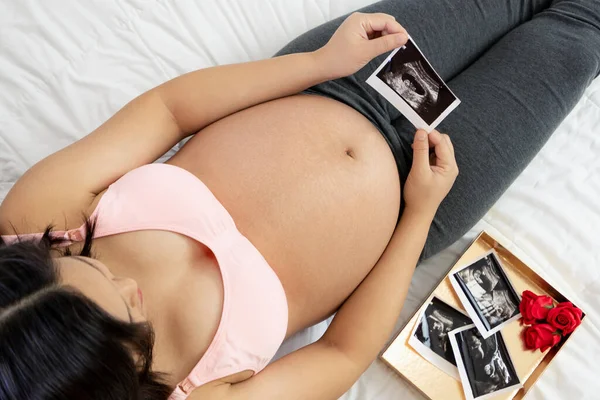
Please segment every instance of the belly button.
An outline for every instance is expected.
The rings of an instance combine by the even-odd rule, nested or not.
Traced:
[[[345,150],[345,154],[350,157],[350,158],[355,159],[355,154],[353,150],[348,148]]]

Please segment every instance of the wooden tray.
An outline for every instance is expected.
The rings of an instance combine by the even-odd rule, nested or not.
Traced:
[[[459,309],[464,310],[452,287],[447,274],[440,282],[381,355],[381,359],[389,366],[412,384],[428,398],[434,400],[458,400],[465,399],[461,383],[445,373],[424,359],[407,342],[419,316],[432,294],[449,304]],[[482,256],[493,248],[497,253],[511,282],[519,294],[528,289],[537,294],[546,294],[559,302],[568,301],[565,297],[487,233],[482,232],[448,272],[453,271]],[[493,399],[521,399],[533,385],[561,348],[572,336],[545,353],[538,350],[534,352],[525,349],[520,335],[523,328],[518,320],[510,323],[502,329],[503,336],[514,363],[515,368],[523,386],[509,393],[499,395]]]

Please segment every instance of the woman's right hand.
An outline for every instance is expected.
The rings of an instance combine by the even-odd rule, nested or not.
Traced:
[[[351,15],[340,25],[327,44],[315,52],[328,77],[332,80],[354,74],[366,65],[369,61],[382,54],[393,50],[406,44],[408,37],[406,30],[390,15],[382,13],[362,13],[356,12]]]
[[[413,161],[411,170],[405,183],[403,191],[406,209],[428,217],[433,218],[440,204],[452,187],[458,174],[458,169],[451,140],[448,135],[441,134],[434,129],[429,135],[423,130],[417,130],[413,144]],[[430,155],[430,148],[435,151]]]

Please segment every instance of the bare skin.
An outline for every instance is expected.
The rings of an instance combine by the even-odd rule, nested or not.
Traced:
[[[378,260],[394,230],[400,203],[399,177],[392,154],[383,137],[367,119],[352,109],[336,101],[316,96],[292,96],[248,109],[215,123],[196,136],[169,162],[187,169],[206,183],[230,212],[239,228],[260,250],[283,282],[290,308],[289,335],[329,316],[358,285]],[[335,235],[322,235],[331,230]],[[243,163],[234,162],[243,158]]]
[[[199,177],[230,212],[240,231],[258,248],[283,283],[289,306],[288,336],[323,319],[340,309],[327,333],[321,341],[274,363],[256,378],[248,370],[196,388],[189,399],[273,399],[293,393],[299,398],[337,398],[365,370],[386,340],[399,313],[435,210],[450,188],[457,172],[451,143],[446,135],[420,133],[415,144],[415,160],[421,163],[406,183],[404,196],[408,208],[396,227],[400,198],[399,179],[394,159],[384,139],[370,122],[354,110],[330,99],[294,94],[323,80],[353,73],[372,58],[399,45],[407,39],[404,31],[390,16],[353,16],[328,48],[315,55],[293,55],[242,66],[225,67],[229,71],[197,72],[174,80],[141,96],[86,138],[39,163],[20,180],[0,208],[0,232],[9,233],[8,220],[21,232],[36,231],[50,222],[67,221],[57,228],[77,228],[82,211],[90,216],[109,184],[131,169],[150,162],[189,133],[197,133],[169,162]],[[217,261],[205,246],[184,236],[164,231],[140,231],[99,238],[95,241],[97,259],[57,258],[64,283],[74,286],[119,318],[152,321],[156,334],[154,370],[169,372],[168,383],[174,386],[185,377],[209,347],[219,323],[223,300],[222,282]],[[229,84],[237,90],[237,98],[217,99]],[[438,160],[430,167],[429,147],[434,147]],[[260,80],[260,87],[248,87],[245,95],[237,89]],[[64,178],[67,171],[80,171],[76,179]],[[186,89],[192,86],[204,87],[206,94]],[[62,186],[49,189],[44,182],[60,182]],[[355,52],[353,62],[337,59]],[[334,368],[340,374],[323,378]],[[138,287],[143,291],[143,300],[136,295]],[[302,370],[306,380],[295,379]],[[355,327],[365,327],[360,334]]]
[[[383,137],[368,120],[349,107],[325,98],[299,95],[274,101],[245,110],[221,120],[196,135],[168,162],[191,172],[203,181],[230,212],[240,230],[261,252],[280,278],[287,296],[289,311],[288,336],[331,315],[366,276],[383,252],[394,230],[400,202],[399,178],[393,157]],[[180,371],[172,377],[175,384],[183,379],[199,359],[210,343],[219,323],[222,306],[222,282],[216,261],[208,249],[192,239],[164,231],[143,231],[98,238],[95,243],[96,253],[115,275],[132,277],[140,286],[157,335],[156,364],[166,366],[163,370]],[[338,232],[334,235],[321,235],[328,231]],[[174,325],[182,328],[171,333]]]

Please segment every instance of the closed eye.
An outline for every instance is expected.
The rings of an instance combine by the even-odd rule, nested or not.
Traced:
[[[108,280],[109,280],[117,293],[122,300],[127,310],[128,315],[130,324],[131,323],[133,323],[133,320],[130,307],[126,301],[122,296],[120,292],[117,288],[112,282],[112,281],[103,271],[83,257],[79,256],[72,257],[82,262],[95,269],[99,272]]]

